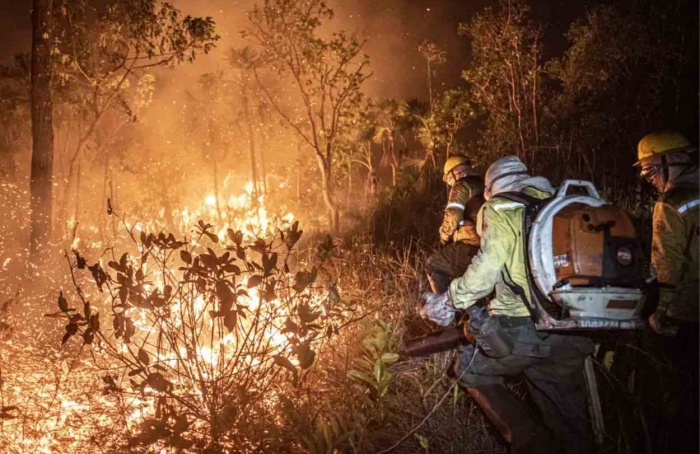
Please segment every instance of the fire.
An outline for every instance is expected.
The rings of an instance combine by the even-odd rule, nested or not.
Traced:
[[[295,293],[284,280],[293,282],[294,274],[281,275],[275,286],[277,295],[272,299],[250,281],[252,274],[260,277],[261,271],[244,269],[235,282],[240,290],[235,303],[244,316],[239,316],[234,330],[224,329],[221,321],[209,315],[222,308],[212,290],[201,291],[191,284],[181,285],[182,292],[173,296],[171,305],[162,309],[146,309],[132,305],[113,312],[130,320],[134,331],[128,344],[123,337],[116,341],[113,353],[130,358],[135,370],[139,362],[148,366],[149,373],[158,372],[168,376],[178,391],[199,401],[198,407],[205,409],[213,386],[221,380],[230,380],[237,376],[246,377],[274,366],[270,359],[276,355],[289,357],[289,363],[298,367],[299,361],[292,356],[293,345],[297,338],[285,328],[285,321],[294,316],[290,300],[301,295],[308,301],[308,307],[319,309],[323,299],[310,288]],[[271,240],[279,230],[290,228],[296,217],[291,213],[271,213],[266,204],[266,196],[255,191],[252,183],[248,182],[241,194],[208,194],[200,198],[197,203],[174,210],[172,217],[176,229],[175,236],[187,240],[185,247],[195,254],[217,246],[221,251],[231,246],[230,231],[241,232],[243,244],[252,244],[258,239]],[[55,452],[56,445],[71,446],[63,440],[56,440],[53,433],[74,423],[74,419],[96,405],[121,413],[103,417],[107,420],[94,426],[126,421],[126,431],[137,432],[144,422],[157,417],[159,400],[167,395],[163,387],[143,379],[145,372],[131,375],[108,354],[110,347],[97,339],[92,347],[95,360],[103,370],[122,371],[117,381],[120,388],[129,390],[131,397],[123,398],[110,394],[94,400],[61,392],[56,392],[58,414],[52,417],[44,435],[28,440],[20,433],[22,425],[5,425],[5,430],[17,429],[17,437],[4,438],[13,440],[11,452]],[[157,234],[166,228],[162,212],[152,218],[124,219],[124,226],[131,235],[114,238],[112,242],[127,243],[132,236],[137,250],[127,258],[127,264],[145,274],[142,289],[145,295],[165,292],[166,288],[176,288],[183,278],[182,263],[177,256],[153,263],[154,250],[148,263],[142,259],[147,249],[139,239],[142,235]],[[72,247],[77,249],[104,251],[106,245],[95,239],[98,227],[84,226],[83,235],[72,239]],[[108,312],[115,300],[109,292],[99,293],[87,281],[80,286],[95,309]],[[201,220],[215,224],[216,246],[196,234],[195,226]],[[103,324],[106,337],[113,337],[110,320],[103,316]],[[250,251],[249,263],[261,261],[260,253]],[[202,421],[193,420],[191,430],[201,430]],[[266,396],[264,404],[272,408],[277,404]],[[17,389],[17,400],[29,390]],[[133,382],[141,383],[140,387],[133,388]],[[104,256],[99,263],[110,261]],[[228,375],[222,378],[223,369]]]

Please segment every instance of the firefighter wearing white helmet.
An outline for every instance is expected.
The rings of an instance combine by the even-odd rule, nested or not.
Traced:
[[[497,357],[489,356],[482,350],[470,345],[463,349],[455,366],[457,375],[486,416],[509,444],[513,453],[556,452],[586,453],[592,451],[592,439],[589,430],[583,369],[585,357],[594,351],[592,340],[581,336],[536,332],[527,304],[531,304],[523,237],[524,204],[506,198],[506,193],[520,193],[535,199],[546,199],[553,195],[554,189],[546,178],[529,176],[525,165],[514,155],[497,160],[487,171],[485,179],[485,202],[478,214],[477,229],[481,236],[480,250],[463,276],[450,282],[448,296],[441,298],[430,294],[421,313],[437,323],[444,325],[451,323],[456,309],[466,310],[495,290],[495,296],[489,303],[489,322],[500,330],[511,347]],[[541,410],[542,421],[556,438],[552,439],[547,431],[522,402],[505,387],[503,377],[524,374],[532,397]]]
[[[659,286],[659,300],[657,309],[649,318],[649,325],[656,333],[667,336],[660,339],[663,351],[677,373],[680,384],[671,404],[665,403],[663,418],[673,440],[673,446],[693,446],[697,449],[699,361],[698,341],[699,301],[699,271],[700,197],[697,149],[681,134],[671,131],[662,131],[646,135],[638,144],[638,161],[635,165],[641,168],[641,176],[653,185],[660,195],[654,206],[651,260]]]
[[[452,155],[446,161],[444,167],[444,180],[450,188],[448,198],[439,232],[441,244],[445,246],[430,257],[427,262],[428,274],[432,291],[437,294],[446,292],[451,279],[462,275],[478,250],[480,240],[476,230],[476,219],[478,211],[483,202],[483,177],[473,167],[469,159],[463,155]]]

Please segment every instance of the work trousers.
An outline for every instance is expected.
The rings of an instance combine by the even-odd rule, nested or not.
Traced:
[[[593,451],[593,446],[587,408],[584,369],[584,359],[595,350],[593,342],[588,337],[537,332],[529,319],[504,317],[498,317],[500,324],[513,343],[513,352],[502,358],[492,358],[487,356],[480,350],[474,354],[475,346],[469,345],[463,348],[455,365],[457,376],[461,376],[460,383],[467,388],[488,385],[504,384],[504,377],[524,375],[531,396],[541,411],[542,421],[557,439],[565,452],[588,453]]]

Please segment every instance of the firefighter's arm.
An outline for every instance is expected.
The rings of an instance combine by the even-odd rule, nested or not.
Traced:
[[[452,281],[449,288],[450,298],[455,308],[462,309],[467,309],[480,299],[490,294],[500,278],[502,270],[507,259],[512,253],[515,240],[515,236],[507,223],[493,207],[487,204],[483,206],[479,215],[481,228],[481,245],[480,250],[463,276]]]
[[[440,239],[442,243],[446,243],[450,241],[452,237],[459,227],[459,223],[464,219],[464,211],[471,194],[470,188],[465,183],[457,182],[450,190],[446,207],[444,211],[442,223],[440,229]]]
[[[685,228],[681,216],[674,207],[662,202],[656,202],[653,213],[653,229],[651,259],[652,265],[656,274],[660,289],[659,310],[665,313],[673,304],[676,293],[676,288],[682,273],[682,268],[684,261],[684,252]]]

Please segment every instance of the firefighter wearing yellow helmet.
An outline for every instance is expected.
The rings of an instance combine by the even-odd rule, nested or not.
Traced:
[[[445,246],[432,255],[427,262],[428,274],[432,291],[437,294],[446,292],[451,279],[461,276],[470,264],[473,257],[478,251],[480,239],[476,231],[476,220],[479,209],[483,203],[483,177],[473,167],[471,162],[466,156],[459,154],[448,157],[445,163],[443,179],[450,189],[439,232],[441,244]]]
[[[683,135],[670,131],[647,134],[638,144],[638,161],[635,165],[641,168],[641,176],[655,187],[660,194],[653,211],[653,232],[651,260],[660,286],[660,297],[658,310],[649,321],[652,329],[662,334],[672,333],[674,329],[668,318],[697,324],[699,311],[698,276],[698,217],[700,213],[700,201],[698,180],[697,151]]]
[[[664,336],[659,340],[664,353],[678,375],[680,385],[670,404],[666,401],[662,417],[674,446],[697,446],[699,361],[698,337],[699,307],[699,238],[700,196],[697,151],[683,135],[671,130],[647,134],[638,144],[638,161],[635,165],[641,168],[641,176],[655,187],[660,195],[654,206],[651,261],[659,286],[659,300],[657,309],[649,318],[649,324],[653,331]]]

